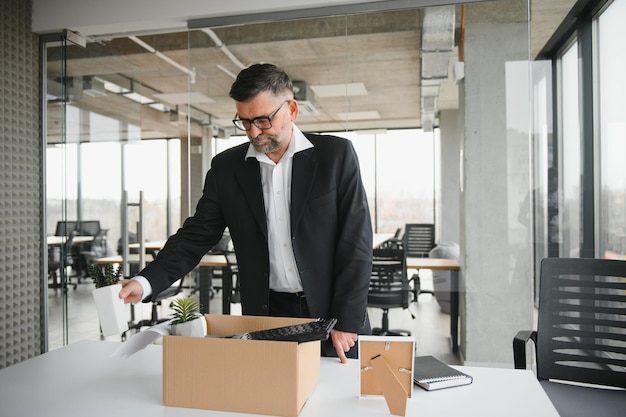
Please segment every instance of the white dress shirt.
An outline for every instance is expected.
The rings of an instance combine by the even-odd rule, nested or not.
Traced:
[[[246,157],[255,157],[260,163],[261,176],[266,215],[270,264],[270,289],[281,292],[299,292],[303,290],[292,246],[291,237],[290,211],[293,155],[298,152],[313,147],[311,143],[294,124],[293,127],[293,134],[287,150],[278,163],[274,163],[266,154],[259,152],[250,144]]]

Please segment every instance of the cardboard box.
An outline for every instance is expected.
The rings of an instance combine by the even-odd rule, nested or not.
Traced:
[[[166,335],[163,339],[163,401],[166,406],[171,406],[289,417],[297,417],[319,379],[320,371],[320,341],[303,343],[276,341],[261,341],[220,338],[198,338]],[[207,321],[207,334],[217,336],[227,336],[249,331],[254,331],[311,321],[311,319],[219,315],[209,314],[204,316]]]

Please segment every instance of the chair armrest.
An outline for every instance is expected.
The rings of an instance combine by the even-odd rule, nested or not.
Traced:
[[[518,332],[513,339],[513,345],[514,363],[515,369],[526,369],[526,345],[528,340],[532,340],[535,345],[536,350],[537,331],[523,330]]]

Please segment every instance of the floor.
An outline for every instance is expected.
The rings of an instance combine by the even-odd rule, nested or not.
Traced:
[[[83,280],[75,289],[69,288],[66,307],[60,290],[49,289],[48,298],[49,322],[49,350],[57,349],[65,344],[83,340],[101,340],[97,315],[91,293],[93,286],[91,280]],[[389,312],[390,328],[410,330],[416,341],[416,355],[433,355],[448,364],[461,364],[459,356],[452,353],[450,345],[450,328],[449,315],[442,313],[435,297],[428,293],[421,293],[417,302],[412,302],[407,310],[394,309]],[[150,304],[135,305],[135,321],[150,317]],[[370,319],[373,328],[381,325],[381,309],[369,309]],[[221,299],[219,291],[211,301],[210,313],[220,314],[221,310]],[[427,289],[432,287],[429,271],[421,271],[422,287]],[[158,310],[159,317],[167,318],[171,312],[166,301]],[[69,332],[64,343],[63,328],[63,313],[66,309]],[[232,304],[232,314],[240,314],[239,304]],[[119,341],[121,336],[109,336],[106,340]],[[190,289],[184,289],[185,293],[190,293]]]

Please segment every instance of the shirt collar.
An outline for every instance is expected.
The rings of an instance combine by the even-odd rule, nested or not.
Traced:
[[[292,158],[294,154],[313,147],[313,145],[298,128],[295,124],[292,124],[293,128],[292,139],[287,150],[283,156],[283,158]],[[250,143],[246,154],[245,159],[254,158],[260,162],[273,163],[266,154],[257,151]]]

